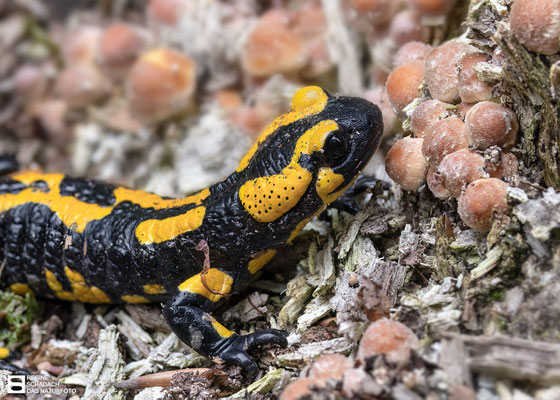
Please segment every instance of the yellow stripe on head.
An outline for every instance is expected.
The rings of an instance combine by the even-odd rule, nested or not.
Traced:
[[[311,154],[315,151],[319,151],[322,149],[328,135],[332,132],[338,129],[338,124],[333,120],[325,120],[318,123],[304,133],[297,141],[291,161],[292,164],[297,163],[302,154]]]
[[[265,141],[267,137],[274,133],[280,127],[285,126],[311,115],[317,114],[324,110],[328,100],[328,96],[324,90],[317,86],[308,86],[297,91],[293,98],[290,112],[282,115],[277,118],[264,130],[248,152],[241,161],[239,166],[236,171],[241,172],[248,166],[251,160],[258,149],[259,145]]]
[[[335,192],[335,191],[344,181],[344,176],[340,174],[335,173],[331,168],[321,168],[319,172],[316,184],[316,188],[317,192],[325,204],[329,204],[335,200],[343,194],[347,187],[345,187]]]

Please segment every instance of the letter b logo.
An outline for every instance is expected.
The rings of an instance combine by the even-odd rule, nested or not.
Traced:
[[[24,394],[26,393],[25,386],[25,375],[9,375],[8,378],[7,393],[10,394]]]

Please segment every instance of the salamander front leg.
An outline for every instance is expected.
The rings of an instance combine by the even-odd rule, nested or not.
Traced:
[[[287,347],[286,333],[275,329],[254,332],[246,335],[240,335],[229,330],[217,321],[209,312],[215,309],[222,297],[230,292],[231,284],[223,285],[225,276],[230,279],[228,275],[212,267],[202,279],[200,274],[194,276],[179,286],[179,292],[164,306],[164,315],[171,328],[179,338],[198,352],[213,359],[218,362],[223,362],[240,366],[252,380],[257,374],[259,369],[248,352],[266,344],[274,344]]]

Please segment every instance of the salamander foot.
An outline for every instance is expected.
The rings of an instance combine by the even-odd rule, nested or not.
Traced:
[[[264,345],[273,344],[283,347],[287,346],[286,331],[270,329],[255,332],[244,335],[235,334],[230,337],[220,350],[219,349],[216,355],[221,360],[226,363],[240,366],[247,375],[248,378],[252,380],[257,376],[259,370],[257,365],[249,353],[258,348]]]

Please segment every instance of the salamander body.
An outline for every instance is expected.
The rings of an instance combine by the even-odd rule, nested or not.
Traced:
[[[259,369],[248,354],[252,349],[265,343],[286,344],[284,333],[276,330],[257,331],[246,335],[238,335],[217,322],[210,314],[230,293],[241,288],[281,249],[290,244],[307,222],[343,193],[349,187],[376,150],[382,134],[381,114],[377,106],[358,98],[332,96],[317,87],[305,87],[295,94],[290,112],[279,117],[265,130],[234,172],[227,179],[184,199],[166,199],[153,194],[94,181],[68,177],[61,174],[41,174],[34,172],[19,172],[0,180],[0,283],[18,293],[31,292],[38,296],[93,303],[127,303],[165,302],[164,314],[170,326],[180,339],[202,354],[239,365],[253,376]],[[203,269],[205,253],[194,249],[201,242],[207,242],[210,265]]]

